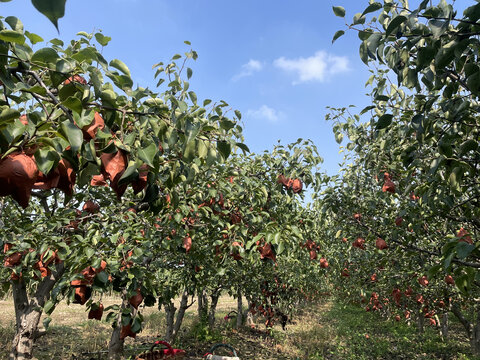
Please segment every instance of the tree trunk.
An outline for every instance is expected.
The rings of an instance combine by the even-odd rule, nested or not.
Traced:
[[[475,324],[467,320],[464,316],[457,304],[452,304],[451,309],[452,313],[457,317],[460,322],[464,327],[467,333],[470,343],[472,351],[476,356],[480,356],[480,308],[476,308]]]
[[[440,320],[441,326],[441,334],[444,340],[448,338],[448,312],[444,312],[446,313],[443,313]]]
[[[178,334],[182,323],[183,321],[186,310],[192,305],[193,305],[193,300],[191,304],[188,304],[188,295],[187,291],[184,291],[181,298],[180,307],[178,310],[177,316],[175,322],[172,333],[171,340],[173,342]]]
[[[242,297],[242,293],[240,287],[237,292],[237,317],[236,326],[238,330],[242,325],[243,323],[243,312]]]
[[[36,291],[29,301],[25,283],[21,279],[17,281],[12,281],[12,288],[16,320],[16,332],[12,344],[12,348],[9,356],[9,360],[17,360],[32,359],[33,347],[35,340],[42,335],[38,328],[40,320],[46,300],[50,297],[50,293],[59,278],[63,275],[64,267],[63,263],[57,265],[56,271],[42,280],[38,286]]]
[[[211,298],[211,302],[209,311],[208,316],[208,324],[210,329],[213,329],[215,322],[216,307],[220,296],[220,290],[218,289],[212,293]]]
[[[170,303],[164,304],[164,306],[166,314],[166,328],[165,339],[167,342],[171,342],[174,330],[174,322],[176,310],[177,310],[172,301],[168,302]]]
[[[423,334],[424,332],[424,315],[422,311],[421,307],[418,308],[417,317],[417,329],[419,334]]]
[[[200,322],[202,322],[206,320],[208,316],[208,298],[206,294],[206,291],[203,289],[198,295],[198,317]]]
[[[109,343],[108,354],[108,360],[118,360],[123,358],[124,350],[124,339],[121,339],[121,330],[123,326],[122,321],[122,310],[128,307],[131,307],[132,317],[136,315],[136,310],[130,305],[128,300],[126,291],[124,290],[122,293],[122,302],[121,309],[117,317],[116,325],[112,332],[111,338]]]

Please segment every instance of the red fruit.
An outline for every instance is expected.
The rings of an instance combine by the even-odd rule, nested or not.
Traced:
[[[401,319],[400,315],[396,315],[395,318],[395,319],[397,322],[401,320]]]
[[[309,253],[310,255],[310,259],[313,260],[317,259],[317,253],[316,251],[312,249],[312,251],[311,249]]]
[[[467,230],[466,231],[463,227],[457,232],[456,236],[460,239],[457,241],[461,242],[465,242],[469,244],[473,244],[473,241]]]
[[[105,270],[107,266],[107,262],[103,260],[102,259],[99,267],[95,269],[96,268],[92,268],[96,274],[97,274]]]
[[[376,241],[376,247],[381,250],[383,250],[387,248],[388,248],[388,246],[385,241],[381,238],[377,238]]]
[[[450,285],[454,285],[455,283],[455,282],[452,276],[450,275],[446,275],[444,279],[445,282]]]
[[[276,261],[276,257],[274,253],[270,243],[267,243],[263,246],[258,246],[257,249],[260,253],[260,258],[262,259],[269,258],[274,261]]]
[[[392,296],[394,300],[397,305],[400,305],[401,295],[402,297],[402,292],[397,288],[395,288],[392,292]]]
[[[19,119],[20,122],[24,125],[28,125],[28,120],[27,115],[23,114],[25,115],[21,115]]]
[[[359,237],[359,238],[356,239],[353,243],[353,247],[354,247],[364,250],[365,248],[365,241],[364,239]]]
[[[349,272],[347,268],[344,268],[341,273],[341,276],[348,277],[349,277]]]
[[[11,196],[24,210],[28,205],[32,190],[39,174],[39,171],[35,162],[31,157],[23,153],[12,153],[0,161],[0,196]]]
[[[395,184],[389,179],[385,181],[383,187],[382,186],[382,191],[385,192],[395,193]]]
[[[126,325],[121,328],[120,339],[122,340],[128,337],[136,338],[136,333],[132,332],[131,328],[131,324],[127,324],[129,325]]]
[[[328,262],[325,258],[321,258],[320,261],[320,267],[323,268],[327,268],[329,266]]]
[[[50,275],[51,273],[49,269],[44,265],[42,261],[38,261],[38,262],[34,264],[34,268],[40,271],[42,279]]]
[[[101,304],[93,304],[88,314],[88,319],[101,320],[103,313],[104,308],[103,304],[99,303]]]
[[[409,319],[411,315],[410,311],[406,310],[404,313],[406,319]]]
[[[343,239],[342,237],[342,240],[345,244],[348,240],[348,239],[344,237]]]
[[[187,254],[189,252],[192,246],[192,240],[190,236],[185,236],[183,240],[183,246],[185,249]]]
[[[353,216],[355,220],[360,221],[362,217],[360,213],[355,213]]]
[[[411,192],[410,195],[410,200],[416,201],[419,200],[419,197],[414,194],[414,192]]]
[[[20,252],[16,252],[11,255],[5,258],[4,261],[4,266],[7,267],[13,267],[18,265],[19,264],[20,264],[22,258],[22,254]]]
[[[407,297],[408,297],[413,294],[413,289],[409,286],[405,292],[404,292]]]
[[[419,284],[425,287],[429,284],[429,282],[427,278],[427,276],[423,276],[418,279]]]
[[[86,141],[90,141],[91,139],[95,139],[97,133],[99,129],[100,130],[104,129],[105,125],[104,121],[100,114],[96,111],[94,117],[93,122],[88,125],[87,125],[82,128],[83,136]]]
[[[148,172],[148,165],[144,164],[138,168],[139,175],[138,178],[134,181],[132,183],[132,187],[134,191],[134,194],[137,194],[146,188],[147,184]]]
[[[281,184],[285,187],[288,187],[289,181],[290,179],[285,177],[283,174],[282,174],[277,177],[277,183]]]
[[[138,309],[138,307],[141,303],[143,300],[143,296],[140,291],[140,289],[135,290],[137,291],[136,295],[132,296],[129,300],[130,305],[131,305],[136,309]]]
[[[424,300],[423,295],[419,294],[417,294],[416,297],[416,301],[419,305],[420,304],[424,303]]]
[[[75,292],[74,299],[73,303],[84,305],[90,297],[91,295],[91,288],[85,285],[82,285],[75,287]]]
[[[102,171],[104,178],[110,180],[110,186],[114,191],[117,195],[117,197],[119,200],[126,190],[127,186],[126,184],[118,185],[119,180],[123,174],[127,167],[127,163],[128,163],[126,154],[121,150],[116,151],[118,152],[112,153],[103,153],[100,157],[101,162],[102,166]]]
[[[431,318],[429,320],[429,325],[436,326],[436,322],[435,319]]]
[[[291,187],[294,193],[300,193],[302,191],[303,187],[303,185],[300,179],[294,179],[291,185]]]
[[[90,200],[89,200],[87,201],[86,201],[82,209],[84,211],[85,211],[90,214],[94,214],[98,212],[100,208],[100,205]]]
[[[397,218],[396,216],[395,222],[396,226],[401,226],[403,222],[403,218],[399,216]]]
[[[371,275],[370,279],[372,282],[376,282],[377,281],[377,277],[376,273],[375,273]]]
[[[91,180],[91,186],[107,186],[107,183],[105,178],[103,174],[99,174],[101,175],[94,175]]]
[[[79,83],[83,85],[87,85],[87,81],[81,76],[79,75],[75,75],[70,77],[64,81],[64,85],[67,85],[73,82],[75,82]]]

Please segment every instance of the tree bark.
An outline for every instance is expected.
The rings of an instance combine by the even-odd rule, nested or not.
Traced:
[[[186,310],[191,306],[193,305],[193,300],[192,303],[188,304],[188,297],[189,295],[187,291],[184,291],[181,298],[180,307],[178,310],[177,316],[175,322],[172,333],[171,340],[172,342],[175,341],[176,337],[178,334],[182,324]]]
[[[242,293],[240,288],[238,288],[237,295],[237,315],[236,328],[238,329],[242,326],[243,322],[243,310],[242,297]]]
[[[441,334],[444,340],[448,338],[448,312],[444,312],[446,313],[443,313],[440,320],[441,324]]]
[[[213,329],[215,322],[215,317],[217,304],[221,293],[220,289],[216,289],[212,294],[210,297],[211,297],[211,302],[208,315],[208,324],[210,329]]]
[[[116,325],[112,332],[111,338],[109,343],[108,354],[108,360],[118,360],[123,358],[124,352],[124,339],[121,339],[121,330],[123,326],[122,321],[122,310],[128,307],[131,307],[132,315],[135,316],[137,311],[130,305],[128,300],[126,291],[124,290],[122,293],[122,302],[121,309],[117,317]]]
[[[417,313],[417,330],[419,334],[423,334],[424,332],[424,315],[422,311],[421,307],[419,307]]]
[[[475,312],[476,310],[475,323],[470,322],[463,314],[457,304],[453,304],[451,307],[452,312],[457,318],[464,327],[467,333],[470,343],[472,351],[476,356],[480,356],[480,307],[476,306]]]
[[[198,295],[198,317],[200,322],[202,322],[206,320],[208,316],[208,297],[207,297],[205,289],[203,289]]]
[[[173,335],[174,327],[174,322],[176,310],[177,310],[172,301],[168,302],[170,303],[164,304],[164,306],[166,314],[166,327],[165,340],[170,343]]]
[[[17,360],[32,359],[33,355],[33,347],[35,340],[43,334],[38,328],[44,305],[58,279],[63,275],[64,269],[63,263],[56,265],[56,270],[51,275],[44,278],[39,284],[36,291],[29,301],[26,285],[23,280],[12,281],[12,288],[16,320],[16,332],[12,343],[12,347],[8,360]]]

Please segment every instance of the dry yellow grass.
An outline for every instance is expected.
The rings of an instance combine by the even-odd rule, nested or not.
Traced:
[[[263,325],[259,326],[260,330],[243,329],[239,330],[233,329],[233,324],[223,321],[223,315],[236,308],[236,300],[224,295],[219,301],[217,309],[217,325],[213,333],[199,327],[196,315],[196,303],[187,311],[182,329],[177,342],[177,346],[186,349],[190,359],[201,359],[203,354],[215,343],[224,342],[232,344],[237,350],[241,359],[289,359],[304,358],[329,337],[327,329],[318,327],[318,309],[314,312],[307,309],[297,318],[295,323],[288,325],[286,333],[276,326],[268,335]],[[84,306],[61,303],[52,314],[52,321],[47,335],[38,340],[35,350],[35,355],[39,360],[62,359],[77,359],[81,360],[104,359],[111,331],[110,323],[87,320],[87,314]],[[127,356],[137,354],[145,349],[165,331],[165,317],[163,312],[159,312],[156,307],[140,309],[146,318],[142,332],[134,339],[128,338],[126,342]],[[9,298],[0,302],[0,310],[2,314],[0,321],[0,359],[5,358],[13,335],[14,315],[13,303]],[[109,297],[101,299],[105,306],[118,303],[118,299]]]

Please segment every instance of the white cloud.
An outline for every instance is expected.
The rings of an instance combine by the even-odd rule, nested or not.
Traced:
[[[234,81],[238,80],[241,78],[253,75],[254,72],[257,72],[263,69],[263,65],[260,61],[252,59],[250,59],[247,63],[242,65],[242,69],[240,73],[236,74],[233,78]]]
[[[312,56],[306,58],[302,57],[292,59],[288,59],[284,57],[280,57],[274,61],[274,66],[283,70],[294,73],[296,74],[297,78],[293,83],[294,84],[305,82],[314,82],[312,81],[324,82],[333,75],[346,72],[350,70],[348,58],[343,56],[336,56],[323,51],[318,51]]]
[[[255,110],[251,109],[247,111],[247,116],[258,120],[266,120],[269,122],[273,123],[278,121],[284,116],[282,112],[276,110],[266,105],[262,105],[261,107]]]

